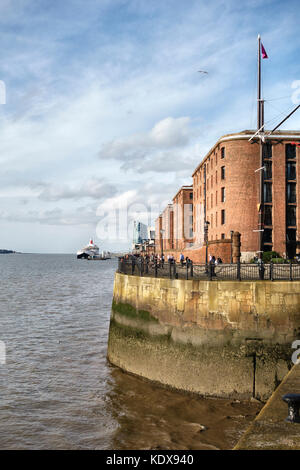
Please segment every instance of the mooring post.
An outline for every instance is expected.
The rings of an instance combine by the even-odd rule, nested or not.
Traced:
[[[292,270],[292,263],[290,260],[289,271],[289,280],[292,281],[293,281]]]
[[[157,278],[158,271],[157,273],[158,270],[157,267],[157,260],[155,257],[155,277]]]
[[[172,279],[172,264],[170,260],[169,263],[169,278]]]
[[[191,259],[190,264],[190,274],[193,279],[193,262]]]
[[[186,264],[186,278],[188,281],[188,274],[189,264],[187,259]]]

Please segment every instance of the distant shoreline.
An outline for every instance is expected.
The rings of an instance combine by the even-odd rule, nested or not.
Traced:
[[[3,255],[8,254],[13,254],[32,255],[70,255],[77,256],[73,253],[52,253],[32,252],[19,252],[12,250],[0,249],[0,255],[3,254]],[[120,256],[124,256],[124,254],[116,253],[111,253],[110,255],[112,260],[113,259],[117,258]]]

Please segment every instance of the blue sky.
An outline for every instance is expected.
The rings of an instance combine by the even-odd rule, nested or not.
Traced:
[[[142,218],[151,206],[151,219],[170,201],[180,185],[191,183],[191,174],[208,150],[222,134],[256,127],[256,85],[257,33],[261,34],[269,59],[263,61],[263,92],[266,102],[266,120],[276,124],[282,116],[293,108],[293,84],[300,80],[299,47],[299,5],[297,1],[187,1],[167,0],[163,2],[144,0],[0,0],[1,61],[0,78],[6,85],[6,105],[0,105],[1,150],[0,197],[0,247],[33,252],[75,252],[92,236],[100,235],[104,212],[121,205],[131,205],[131,218]],[[109,239],[96,239],[101,248],[114,250],[126,248],[130,242],[130,238],[114,236]],[[300,113],[296,113],[283,128],[299,129]],[[209,71],[207,75],[199,74],[198,69]]]

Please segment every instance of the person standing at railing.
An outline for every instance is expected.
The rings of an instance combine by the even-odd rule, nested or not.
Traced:
[[[161,257],[161,261],[162,269],[164,266],[164,259],[165,261],[163,253]]]
[[[184,260],[184,256],[182,252],[180,255],[180,262],[181,266],[183,266]]]
[[[210,260],[209,262],[212,276],[216,276],[215,271],[216,260],[215,256],[210,256]]]

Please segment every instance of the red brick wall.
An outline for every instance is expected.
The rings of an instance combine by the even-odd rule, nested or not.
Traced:
[[[230,230],[241,232],[241,253],[248,253],[250,257],[259,250],[258,216],[259,190],[259,181],[260,171],[254,171],[260,168],[260,146],[258,141],[254,142],[247,139],[238,138],[218,142],[195,171],[193,175],[194,199],[194,237],[195,245],[200,247],[203,243],[204,217],[203,212],[204,202],[204,164],[207,168],[206,177],[207,185],[206,210],[206,219],[210,222],[208,234],[208,240],[219,240],[223,237],[230,238]],[[273,140],[272,152],[273,224],[273,249],[281,254],[286,253],[286,193],[285,170],[285,144],[291,141],[287,139],[281,141],[278,137]],[[300,192],[298,188],[297,193],[297,227],[299,227],[300,217]],[[222,203],[221,196],[223,186],[225,188],[226,200]],[[221,179],[221,166],[225,166],[225,180]],[[225,223],[221,225],[221,213],[225,209]],[[297,165],[297,181],[299,181],[300,173],[300,161]],[[221,152],[222,146],[225,150],[225,158],[221,158]],[[298,161],[300,149],[298,147],[297,152]],[[200,224],[196,217],[202,217]],[[202,211],[198,210],[202,204]],[[298,240],[300,236],[298,228]]]
[[[183,250],[186,246],[188,244],[193,242],[193,237],[190,238],[189,229],[194,227],[189,220],[189,215],[193,215],[193,208],[189,213],[189,206],[193,204],[193,199],[190,198],[190,194],[193,194],[193,186],[187,187],[182,187],[174,197],[173,199],[174,215],[174,239],[173,248],[179,250]]]
[[[209,255],[214,256],[217,258],[220,257],[224,263],[230,263],[231,255],[231,240],[226,239],[224,240],[210,241],[208,244],[208,261],[209,259]],[[206,250],[205,246],[201,246],[203,247],[197,249],[175,250],[170,250],[163,253],[167,259],[168,254],[173,254],[178,262],[180,258],[180,253],[183,253],[185,257],[188,256],[194,263],[205,264],[205,256]]]

